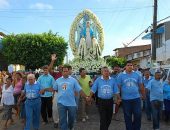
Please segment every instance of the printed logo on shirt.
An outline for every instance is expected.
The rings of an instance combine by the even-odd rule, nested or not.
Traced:
[[[137,83],[136,79],[132,78],[127,78],[129,79],[124,80],[126,87],[134,87],[138,85],[135,83]]]
[[[63,84],[62,89],[65,90],[67,89],[67,84]]]
[[[102,94],[105,95],[111,94],[113,90],[112,91],[111,86],[107,85],[104,85],[101,90]]]

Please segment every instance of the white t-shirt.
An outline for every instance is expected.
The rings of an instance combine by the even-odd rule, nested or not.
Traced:
[[[2,87],[2,93],[1,104],[10,105],[14,105],[14,96],[13,95],[14,89],[12,85],[7,89],[5,89],[6,84],[5,83]]]

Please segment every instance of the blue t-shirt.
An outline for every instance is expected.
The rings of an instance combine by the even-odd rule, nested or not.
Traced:
[[[151,76],[150,75],[149,79],[145,79],[147,78],[143,77],[143,82],[145,89],[148,84],[149,82],[150,81],[154,78]]]
[[[40,97],[40,93],[39,93],[41,89],[42,89],[40,84],[37,82],[36,82],[32,85],[31,85],[28,83],[25,84],[24,91],[26,95],[26,98],[29,99],[34,99]]]
[[[150,91],[150,101],[156,100],[163,101],[163,87],[161,81],[159,80],[152,79],[148,84],[146,88]]]
[[[140,76],[142,77],[142,73],[141,72],[137,70],[138,71],[133,71],[136,73]]]
[[[170,84],[169,83],[165,83],[163,86],[163,95],[164,99],[170,100]]]
[[[116,73],[118,74],[111,74],[110,77],[114,79],[115,79],[115,80],[117,84],[117,80],[119,76],[121,73]]]
[[[135,72],[132,72],[128,74],[128,72],[127,74],[125,70],[124,72],[119,75],[118,78],[118,85],[120,86],[121,90],[121,95],[123,100],[126,100],[138,98],[140,97],[140,91],[139,93],[140,88],[140,84],[142,84],[142,79],[140,75]]]
[[[51,87],[52,89],[55,82],[54,78],[50,75],[51,74],[45,75],[44,74],[40,76],[37,81],[40,83],[43,89],[48,88],[50,88]],[[46,92],[42,95],[40,96],[43,97],[51,97],[53,95],[52,92],[44,91]]]
[[[78,81],[70,76],[67,78],[61,77],[58,79],[56,81],[54,88],[54,90],[58,91],[58,95],[57,93],[58,99],[58,103],[60,103],[65,106],[76,106],[75,97],[75,91],[79,92],[82,89],[78,83]]]
[[[91,90],[94,94],[97,90],[98,92],[98,97],[104,99],[109,99],[113,98],[113,95],[117,93],[119,93],[117,84],[115,80],[116,79],[114,79],[110,77],[109,78],[108,80],[103,79],[103,76],[102,76],[98,78],[97,78],[94,83],[91,89]]]

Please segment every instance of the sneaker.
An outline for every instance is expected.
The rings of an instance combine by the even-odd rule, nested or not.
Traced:
[[[82,122],[86,122],[86,119],[84,118],[83,117]]]

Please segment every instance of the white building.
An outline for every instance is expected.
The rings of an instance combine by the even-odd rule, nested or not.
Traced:
[[[170,21],[167,22],[163,23],[162,23],[157,26],[156,35],[157,33],[156,44],[156,59],[157,63],[164,64],[170,64]],[[143,39],[151,39],[152,32],[149,33],[142,38]]]

